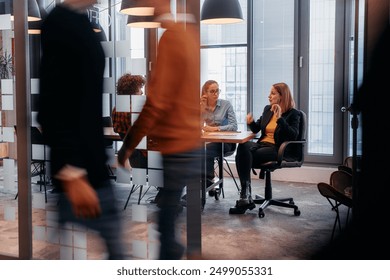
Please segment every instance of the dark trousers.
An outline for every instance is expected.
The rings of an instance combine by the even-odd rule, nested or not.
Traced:
[[[187,189],[187,194],[189,190],[198,190],[194,193],[200,196],[200,188],[201,150],[197,150],[169,155],[163,155],[164,185],[160,191],[161,195],[159,200],[158,227],[160,234],[160,254],[159,259],[166,260],[181,259],[184,252],[184,247],[176,237],[175,235],[175,231],[176,220],[178,213],[177,211],[183,189],[186,185]]]
[[[117,202],[113,187],[110,181],[108,180],[104,182],[104,186],[96,189],[100,203],[100,205],[102,212],[98,218],[90,219],[81,219],[74,216],[71,205],[64,193],[60,193],[59,208],[59,221],[61,225],[67,222],[77,223],[97,231],[103,239],[108,252],[108,258],[112,260],[117,260],[126,259],[126,252],[125,245],[123,241],[122,230],[122,222],[120,213],[117,207]]]
[[[206,146],[206,153],[205,151],[206,157],[206,179],[211,180],[214,178],[214,163],[215,159],[221,156],[222,150],[222,144],[224,145],[223,150],[225,155],[230,152],[234,152],[236,148],[236,143],[208,143]],[[204,176],[203,174],[202,179]]]
[[[240,180],[241,188],[241,197],[244,198],[249,194],[247,189],[249,184],[251,183],[251,168],[260,164],[273,160],[276,160],[277,156],[277,150],[276,146],[271,144],[262,142],[258,143],[252,142],[247,142],[238,145],[235,159],[237,172]]]

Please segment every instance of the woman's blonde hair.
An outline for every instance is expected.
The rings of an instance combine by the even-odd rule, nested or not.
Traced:
[[[281,100],[279,104],[282,110],[282,113],[286,112],[293,108],[295,108],[295,102],[292,96],[292,94],[289,87],[286,83],[280,82],[281,83],[276,83],[272,85],[275,90],[280,94],[281,98]]]
[[[218,82],[214,80],[208,80],[203,84],[202,89],[202,95],[206,93],[207,93],[207,91],[210,86],[210,85],[215,84],[217,84],[219,86]]]

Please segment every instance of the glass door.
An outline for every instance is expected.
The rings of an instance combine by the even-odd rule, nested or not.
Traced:
[[[26,110],[22,111],[27,105],[26,93],[29,89],[29,84],[22,82],[27,80],[27,66],[24,62],[26,61],[27,31],[24,27],[27,22],[27,2],[17,1],[1,1],[0,6],[0,104],[0,170],[1,174],[0,181],[0,258],[31,258],[31,241],[29,235],[31,228],[30,187],[29,174],[26,169],[29,164],[26,140],[29,136],[26,128],[27,121]],[[17,84],[15,78],[18,72],[20,79]],[[19,108],[22,112],[18,118],[16,112]],[[18,166],[18,160],[25,163]],[[17,32],[14,28],[20,28],[21,32]],[[18,6],[14,13],[13,6]],[[17,136],[17,127],[19,132]]]

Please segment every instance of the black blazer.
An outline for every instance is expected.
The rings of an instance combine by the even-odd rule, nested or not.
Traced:
[[[293,108],[288,111],[282,114],[281,118],[277,119],[277,124],[274,135],[275,141],[275,145],[279,148],[283,142],[288,141],[296,140],[299,135],[299,128],[301,116],[300,112]],[[271,105],[266,105],[262,114],[260,118],[256,122],[252,122],[249,127],[253,133],[257,133],[261,130],[261,134],[258,142],[262,140],[265,136],[265,129],[268,124],[273,116],[273,112],[271,110]],[[286,154],[291,156],[295,152],[286,150]]]
[[[51,12],[43,22],[41,36],[42,55],[40,73],[40,88],[38,118],[46,143],[50,148],[51,172],[53,176],[66,164],[82,168],[87,171],[89,180],[94,187],[99,187],[103,181],[108,178],[106,163],[107,157],[104,144],[104,136],[102,118],[102,106],[103,80],[105,64],[105,56],[100,41],[92,28],[87,15],[74,12],[59,4]]]

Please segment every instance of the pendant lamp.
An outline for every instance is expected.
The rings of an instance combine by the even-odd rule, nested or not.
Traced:
[[[202,7],[201,12],[200,18],[202,23],[207,24],[223,24],[238,23],[243,21],[243,17],[241,8],[240,4],[238,0],[205,0]]]
[[[47,16],[47,12],[45,8],[44,9],[40,3],[41,2],[37,2],[39,8],[40,16],[41,14],[41,19],[37,21],[29,21],[28,24],[28,34],[35,35],[39,35],[41,32],[41,27],[43,19]]]
[[[129,15],[128,18],[127,22],[127,26],[131,27],[142,28],[159,28],[161,25],[161,23],[156,21],[154,16],[137,16]]]
[[[39,21],[32,21],[28,22],[28,31],[27,29],[28,34],[35,35],[39,35],[41,32],[41,26],[42,22],[41,20]]]
[[[152,16],[154,13],[154,4],[152,0],[122,0],[120,11],[121,13],[129,15],[142,16]]]
[[[36,1],[37,0],[28,0],[28,16],[27,20],[30,21],[37,21],[41,20],[41,16],[39,7]],[[13,6],[13,2],[15,1],[10,0],[8,4],[9,4],[9,12],[7,12],[11,14],[11,20],[14,20]],[[6,3],[6,12],[7,10],[7,1]]]
[[[88,8],[86,12],[88,16],[89,20],[94,31],[98,33],[99,32],[101,32],[101,28],[102,28],[99,21],[99,15],[100,11],[99,8],[93,6],[93,7]]]
[[[98,33],[102,31],[102,28],[100,24],[94,21],[91,21],[91,25],[94,31],[94,32]]]

